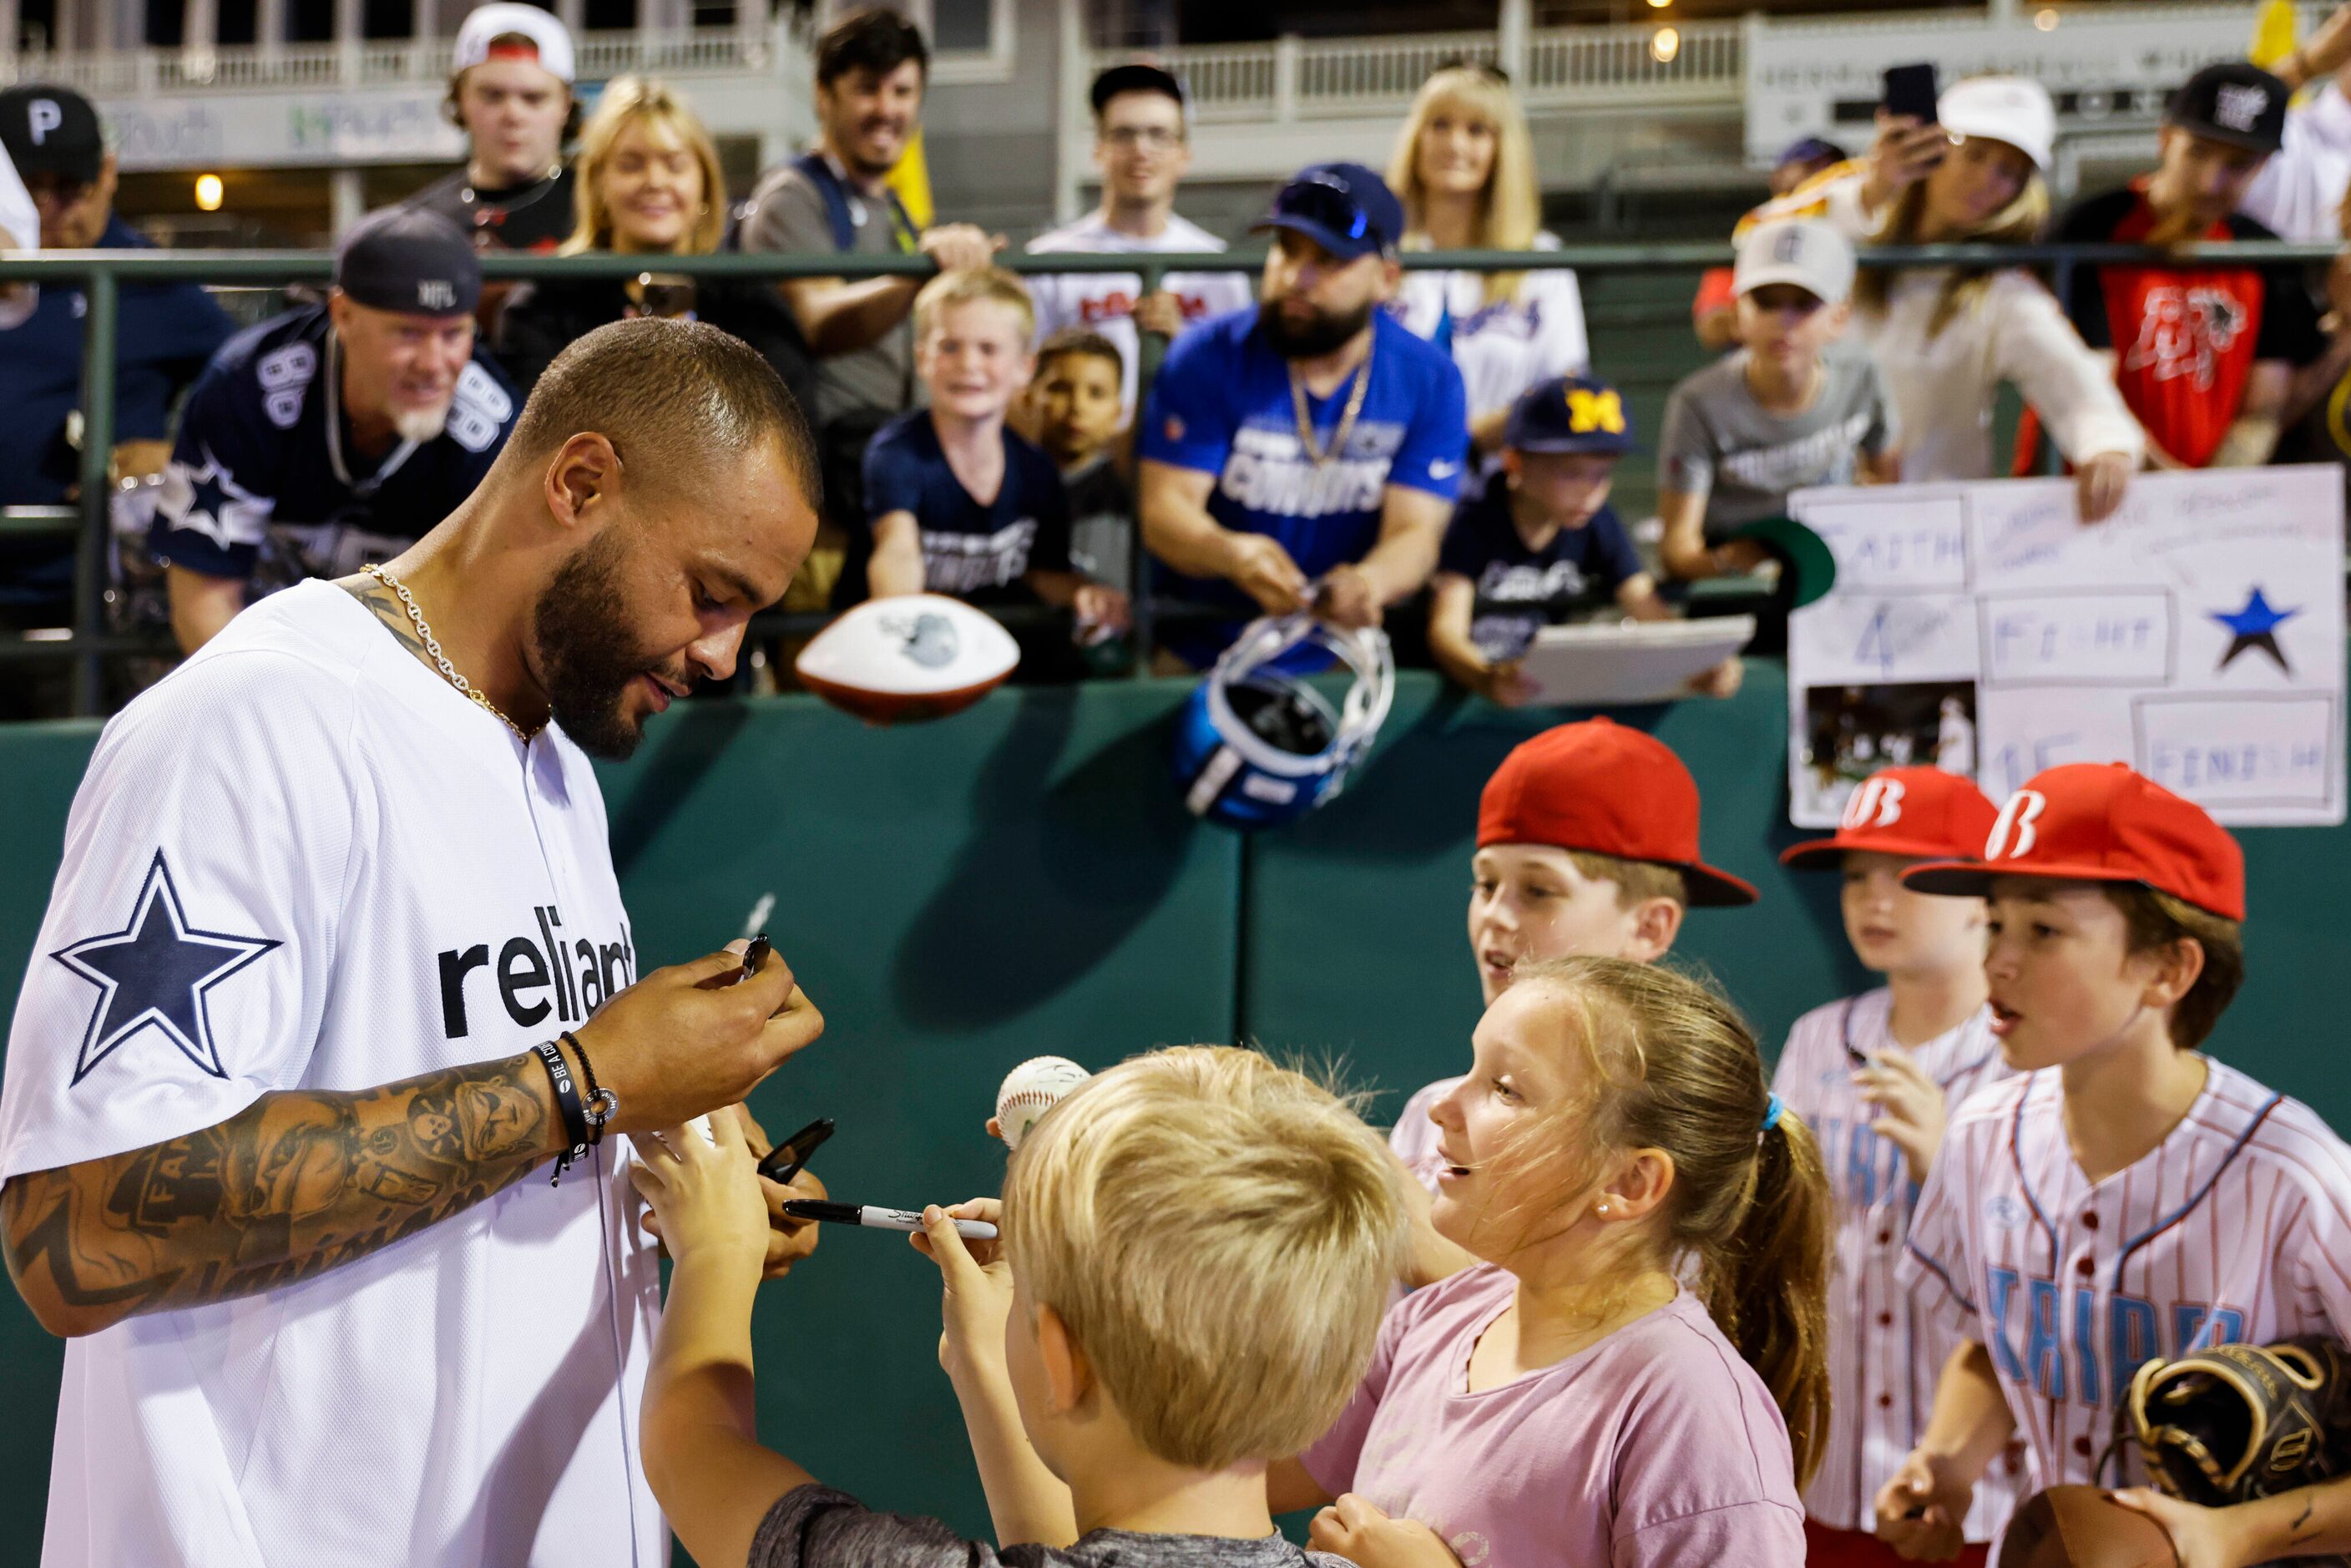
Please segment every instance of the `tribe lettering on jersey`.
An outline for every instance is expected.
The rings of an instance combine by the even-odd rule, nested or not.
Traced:
[[[1489,484],[1479,497],[1463,503],[1451,521],[1440,550],[1437,572],[1470,580],[1474,592],[1470,637],[1483,657],[1499,663],[1522,658],[1543,626],[1562,623],[1613,602],[1616,590],[1643,570],[1635,548],[1614,511],[1604,506],[1578,526],[1557,528],[1543,547],[1530,547],[1512,517],[1513,497],[1507,484]]]
[[[1832,1396],[1829,1433],[1805,1500],[1808,1515],[1834,1529],[1873,1529],[1875,1495],[1916,1445],[1927,1423],[1939,1371],[1961,1337],[1897,1281],[1918,1191],[1901,1147],[1874,1129],[1876,1113],[1854,1082],[1855,1069],[1872,1053],[1897,1047],[1890,1030],[1892,994],[1883,988],[1813,1009],[1793,1025],[1774,1072],[1773,1090],[1813,1131],[1835,1192],[1835,1222],[1828,1310]],[[1942,1088],[1948,1110],[2008,1075],[1984,1011],[1910,1051],[1913,1060]],[[1980,1486],[1965,1528],[1970,1541],[1993,1540],[2014,1505],[2021,1451],[1994,1465]],[[1854,798],[1865,816],[1899,810],[1899,780],[1871,779]]]
[[[2222,1342],[2266,1343],[2307,1333],[2344,1340],[2351,1315],[2351,1152],[2311,1110],[2218,1061],[2206,1061],[2207,1083],[2183,1119],[2152,1153],[2093,1186],[2071,1154],[2060,1075],[2050,1070],[2000,1083],[1975,1097],[1954,1116],[1915,1214],[1899,1279],[1959,1330],[1987,1346],[2030,1455],[2032,1488],[2065,1483],[2133,1485],[2144,1479],[2136,1454],[2120,1451],[2120,1470],[2096,1475],[2120,1396],[2137,1368],[2149,1358],[2170,1359]]]
[[[1141,345],[1132,314],[1143,290],[1140,274],[1034,274],[1029,278],[1040,343],[1057,331],[1081,327],[1102,333],[1119,352],[1123,364],[1123,414],[1130,419],[1134,410]],[[1097,212],[1040,236],[1028,246],[1032,255],[1068,252],[1199,252],[1225,250],[1224,241],[1174,214],[1159,235],[1145,239],[1113,229]],[[1186,327],[1251,307],[1254,299],[1251,277],[1248,271],[1171,274],[1165,276],[1160,287],[1176,300]]]

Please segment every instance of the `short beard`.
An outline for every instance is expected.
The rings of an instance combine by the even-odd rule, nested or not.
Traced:
[[[403,441],[422,444],[438,438],[444,432],[451,404],[446,401],[429,408],[413,408],[397,411],[391,417],[396,435]]]
[[[1317,308],[1313,322],[1304,328],[1292,328],[1284,321],[1279,303],[1266,300],[1259,307],[1259,326],[1268,341],[1284,360],[1317,359],[1338,350],[1369,325],[1377,304],[1368,301],[1351,313],[1341,315]]]
[[[609,527],[562,561],[537,599],[533,617],[533,638],[553,720],[588,755],[613,761],[627,760],[643,739],[643,724],[625,716],[622,701],[636,677],[661,670],[663,661],[649,661],[627,641],[629,627],[621,582],[627,552],[617,529]]]

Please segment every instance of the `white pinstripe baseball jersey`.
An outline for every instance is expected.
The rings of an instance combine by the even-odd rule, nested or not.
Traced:
[[[1900,1278],[1988,1348],[2029,1451],[2031,1487],[2089,1481],[2111,1437],[2118,1396],[2139,1364],[2227,1342],[2264,1343],[2307,1333],[2344,1339],[2351,1326],[2351,1151],[2312,1110],[2214,1061],[2204,1089],[2178,1126],[2148,1155],[2093,1186],[2074,1161],[2065,1132],[2060,1073],[2053,1069],[2002,1082],[1972,1099],[1953,1120],[1918,1204]],[[2105,1484],[2144,1483],[2137,1454],[2126,1444]]]
[[[1828,1308],[1833,1398],[1828,1440],[1804,1500],[1809,1516],[1830,1528],[1865,1531],[1874,1527],[1874,1495],[1912,1449],[1927,1423],[1938,1371],[1961,1336],[1896,1279],[1917,1194],[1900,1147],[1868,1125],[1876,1113],[1852,1082],[1856,1056],[1896,1045],[1889,1030],[1891,993],[1882,988],[1815,1009],[1794,1023],[1775,1070],[1773,1091],[1813,1129],[1835,1194],[1837,1217]],[[2008,1075],[1984,1010],[1910,1052],[1922,1069],[1944,1088],[1947,1106],[1954,1111],[1972,1092]],[[1985,1478],[1966,1523],[1970,1541],[1992,1540],[2015,1503],[2013,1470],[2002,1461]]]

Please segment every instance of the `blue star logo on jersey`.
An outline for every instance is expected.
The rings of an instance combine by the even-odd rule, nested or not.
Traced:
[[[125,928],[89,938],[50,954],[53,957],[101,992],[78,1051],[72,1082],[77,1084],[120,1045],[151,1026],[161,1030],[193,1063],[212,1077],[225,1078],[208,1016],[208,992],[282,943],[275,939],[201,930],[191,926],[162,850],[158,850]]]
[[[2209,612],[2209,617],[2228,628],[2233,637],[2216,668],[2224,670],[2241,653],[2252,648],[2266,653],[2283,672],[2291,674],[2291,667],[2277,643],[2274,631],[2284,622],[2302,612],[2299,608],[2281,610],[2271,607],[2259,585],[2252,586],[2244,608],[2233,612]]]

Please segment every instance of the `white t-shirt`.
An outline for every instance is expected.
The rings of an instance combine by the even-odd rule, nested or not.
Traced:
[[[417,660],[343,589],[314,580],[259,602],[107,727],[75,798],[60,869],[14,1019],[0,1103],[0,1176],[108,1156],[216,1124],[275,1090],[353,1091],[518,1052],[587,1016],[638,970],[608,850],[605,810],[587,758],[551,727],[527,747]],[[667,1535],[634,1452],[643,1379],[658,1304],[656,1253],[629,1220],[624,1145],[605,1145],[554,1188],[541,1168],[497,1196],[344,1266],[249,1297],[134,1317],[68,1345],[46,1524],[44,1563],[173,1565],[664,1565]]]
[[[1577,278],[1572,269],[1554,267],[1527,271],[1516,299],[1487,305],[1485,274],[1462,271],[1408,271],[1392,308],[1414,334],[1434,341],[1448,340],[1452,356],[1463,377],[1471,420],[1508,408],[1523,392],[1545,380],[1586,371],[1590,352]],[[1559,249],[1557,237],[1541,233],[1530,248],[1540,251]]]
[[[1123,418],[1131,423],[1135,405],[1140,345],[1132,313],[1141,288],[1141,275],[1129,273],[1040,274],[1026,279],[1036,307],[1038,340],[1040,343],[1055,331],[1074,327],[1099,331],[1117,347],[1123,359]],[[1160,235],[1145,239],[1112,229],[1098,210],[1038,237],[1026,247],[1032,254],[1061,252],[1196,252],[1226,250],[1223,240],[1172,213]],[[1250,272],[1169,273],[1162,286],[1179,298],[1186,326],[1254,306],[1255,293]]]
[[[26,254],[39,251],[38,212],[6,151],[0,147],[0,254],[13,249]],[[14,327],[29,318],[37,301],[37,286],[29,283],[0,284],[0,330]]]
[[[2284,121],[2282,148],[2264,163],[2238,207],[2289,242],[2333,244],[2343,237],[2339,212],[2347,186],[2351,186],[2351,106],[2333,81],[2327,82],[2305,102],[2290,110]]]

